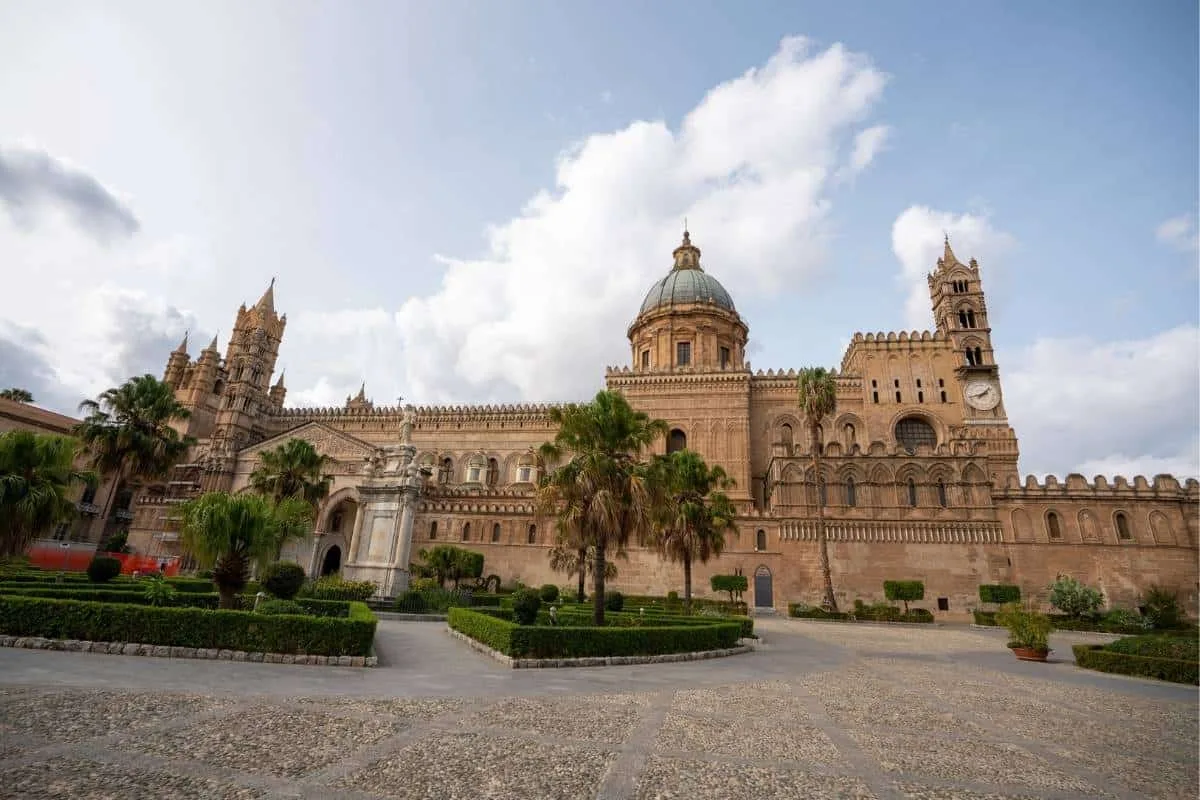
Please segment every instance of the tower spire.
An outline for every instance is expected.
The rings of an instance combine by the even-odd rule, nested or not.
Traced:
[[[188,339],[190,331],[185,331],[185,334],[180,344],[174,352],[184,355],[187,355],[188,349]]]
[[[944,232],[944,251],[942,261],[947,267],[957,263],[959,263],[951,247],[948,235],[948,232]]]
[[[218,351],[218,340],[219,332],[214,334],[214,336],[210,344],[206,349],[215,353],[219,352]]]
[[[256,305],[257,309],[274,313],[274,304],[273,289],[275,282],[275,277],[273,276],[268,287]]]
[[[280,373],[278,378],[275,384],[275,387],[280,388],[284,388],[284,379],[286,371],[284,368]]]

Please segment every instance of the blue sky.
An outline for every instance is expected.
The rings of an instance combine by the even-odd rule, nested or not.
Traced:
[[[1197,5],[1185,2],[755,3],[110,3],[14,3],[0,7],[0,255],[10,291],[0,297],[0,382],[32,386],[44,404],[64,409],[135,372],[158,371],[185,328],[204,343],[277,274],[277,301],[291,320],[281,359],[295,403],[336,403],[365,378],[376,401],[457,402],[576,399],[599,387],[605,363],[629,363],[624,331],[647,287],[665,271],[685,214],[709,271],[724,282],[750,326],[755,368],[837,364],[852,332],[928,327],[918,293],[947,228],[959,256],[982,262],[1009,411],[1030,472],[1198,471],[1197,207],[1198,98]]]

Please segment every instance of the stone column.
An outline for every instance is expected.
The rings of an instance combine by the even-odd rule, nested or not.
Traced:
[[[358,551],[364,519],[364,513],[365,503],[360,494],[360,500],[358,502],[351,540],[349,545],[346,563],[348,565],[356,564],[358,560]]]

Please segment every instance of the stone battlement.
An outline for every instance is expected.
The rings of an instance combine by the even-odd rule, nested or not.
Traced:
[[[1034,475],[1027,475],[1023,483],[1015,478],[1010,479],[1005,486],[998,486],[993,489],[993,496],[997,499],[1037,499],[1049,496],[1099,498],[1107,497],[1118,498],[1140,497],[1176,500],[1185,498],[1194,501],[1200,498],[1200,482],[1190,477],[1182,484],[1172,475],[1155,475],[1151,482],[1141,475],[1135,476],[1131,482],[1124,476],[1116,476],[1111,482],[1104,476],[1098,475],[1090,482],[1080,473],[1070,473],[1063,482],[1053,475],[1046,476],[1044,482],[1039,482]]]

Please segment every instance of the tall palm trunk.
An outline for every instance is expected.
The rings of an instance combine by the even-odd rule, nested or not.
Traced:
[[[822,575],[824,599],[823,605],[836,613],[837,605],[833,590],[824,515],[824,500],[822,496],[821,457],[817,423],[812,423],[810,427],[812,462],[816,493],[817,517],[817,536],[819,555],[819,565]]]
[[[690,611],[692,603],[692,561],[690,555],[685,554],[682,560],[683,564],[684,578],[684,608]]]
[[[585,588],[587,564],[587,547],[582,547],[577,551],[578,561],[578,571],[577,602],[581,604],[585,601]]]
[[[218,560],[213,569],[213,581],[216,586],[219,596],[219,608],[235,610],[239,608],[238,596],[244,589],[248,581],[249,565],[245,557],[241,553],[232,552],[224,555]]]
[[[605,595],[606,549],[603,542],[596,542],[595,563],[593,610],[593,622],[595,626],[603,626],[605,622]]]

